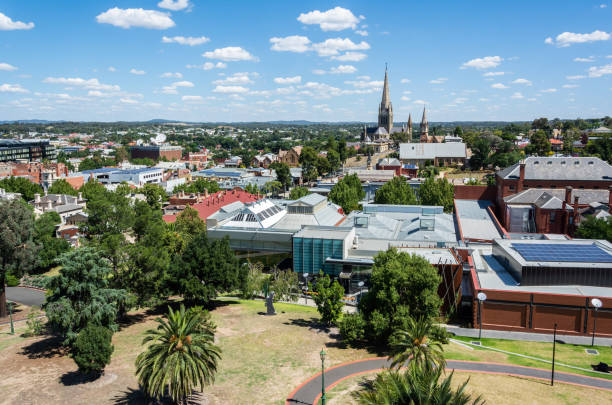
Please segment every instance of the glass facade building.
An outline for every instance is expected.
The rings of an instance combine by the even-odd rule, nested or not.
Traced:
[[[337,276],[342,272],[342,264],[325,263],[327,258],[342,259],[343,255],[344,239],[326,239],[318,238],[298,237],[294,236],[293,241],[293,257],[294,271],[300,273],[318,274],[320,270],[327,274]]]

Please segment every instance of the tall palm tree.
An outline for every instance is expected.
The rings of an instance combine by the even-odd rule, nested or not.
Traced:
[[[170,308],[166,320],[159,318],[155,320],[160,324],[156,330],[149,330],[143,341],[143,345],[149,342],[153,342],[145,351],[139,354],[136,360],[137,374],[141,386],[150,397],[161,399],[165,395],[169,395],[175,403],[184,403],[193,392],[193,388],[199,386],[202,391],[204,386],[212,383],[217,369],[217,362],[220,358],[220,349],[213,344],[216,327],[210,320],[208,313],[198,308],[192,308],[186,311],[182,304],[178,311],[174,311]]]
[[[426,318],[420,318],[417,320],[410,318],[408,320],[408,327],[404,330],[400,330],[395,333],[392,338],[391,351],[391,357],[394,357],[390,368],[401,368],[408,360],[413,365],[420,368],[437,366],[443,368],[446,364],[441,343],[433,338],[433,332],[434,326],[431,320]]]
[[[465,390],[469,380],[467,380],[454,391],[452,387],[453,372],[440,381],[443,371],[442,367],[421,369],[414,367],[409,367],[405,372],[393,371],[387,371],[379,374],[371,385],[355,394],[361,405],[481,405],[485,403],[480,396],[473,398]]]

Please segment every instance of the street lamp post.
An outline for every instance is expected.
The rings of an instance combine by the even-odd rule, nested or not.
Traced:
[[[363,281],[359,281],[358,285],[360,289],[360,291],[358,301],[357,303],[359,304],[362,297],[362,291],[364,284],[364,282]]]
[[[593,324],[592,341],[591,346],[594,346],[594,342],[596,331],[596,322],[597,312],[600,307],[602,307],[602,302],[601,300],[597,298],[592,298],[591,303],[594,308],[595,313],[594,314]]]
[[[486,301],[487,297],[485,293],[480,291],[477,295],[478,303],[478,311],[479,331],[479,340],[481,339],[482,329],[482,315],[481,308],[482,302]]]
[[[553,343],[553,351],[552,362],[551,381],[551,386],[555,385],[554,384],[554,379],[555,361],[556,343],[556,339],[557,323],[554,324]]]
[[[12,315],[13,303],[11,302],[7,302],[7,304],[9,308],[9,313],[11,330],[10,334],[13,335],[14,335],[14,328]]]
[[[324,364],[326,353],[323,347],[320,353],[320,356],[322,364],[322,372],[321,376],[322,380],[322,386],[321,390],[322,394],[321,399],[321,404],[324,405],[326,404],[325,385],[324,375],[325,371]]]
[[[310,273],[306,272],[302,274],[305,280],[305,292],[306,290],[305,299],[305,304],[308,305],[308,300],[307,302],[308,296],[308,280],[309,274]]]

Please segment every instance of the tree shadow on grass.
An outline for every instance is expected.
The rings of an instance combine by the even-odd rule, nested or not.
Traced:
[[[312,331],[330,333],[330,328],[326,325],[322,324],[318,318],[313,317],[309,319],[302,319],[304,318],[296,319],[292,319],[287,322],[284,322],[285,325],[298,326],[307,328]]]
[[[67,352],[67,348],[62,345],[62,339],[57,336],[50,336],[40,340],[36,341],[26,346],[24,346],[21,353],[31,359],[48,358],[64,356]]]
[[[133,389],[135,388],[128,388],[127,390],[121,393],[113,399],[114,404],[121,405],[173,405],[174,403],[170,397],[165,397],[160,400],[150,399],[141,388]],[[195,392],[185,403],[187,405],[196,405],[201,403],[202,396],[199,392]]]

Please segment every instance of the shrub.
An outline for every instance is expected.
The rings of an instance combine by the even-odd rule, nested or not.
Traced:
[[[6,276],[5,283],[6,281],[6,286],[11,287],[15,287],[19,285],[20,279],[15,276],[11,274],[7,274]]]
[[[41,275],[29,276],[27,275],[22,278],[20,283],[22,286],[39,288],[46,289],[51,277]]]
[[[80,331],[72,347],[73,358],[78,366],[80,371],[87,374],[92,373],[101,373],[109,362],[114,348],[111,342],[113,332],[108,328],[101,326],[89,324],[84,329]]]
[[[364,334],[365,322],[360,314],[344,314],[339,323],[339,330],[344,340],[348,342],[353,344],[359,341],[364,339]]]
[[[26,324],[27,326],[25,332],[23,333],[23,337],[29,337],[42,335],[45,329],[45,325],[41,317],[40,318],[41,313],[38,307],[32,306],[27,316]]]

